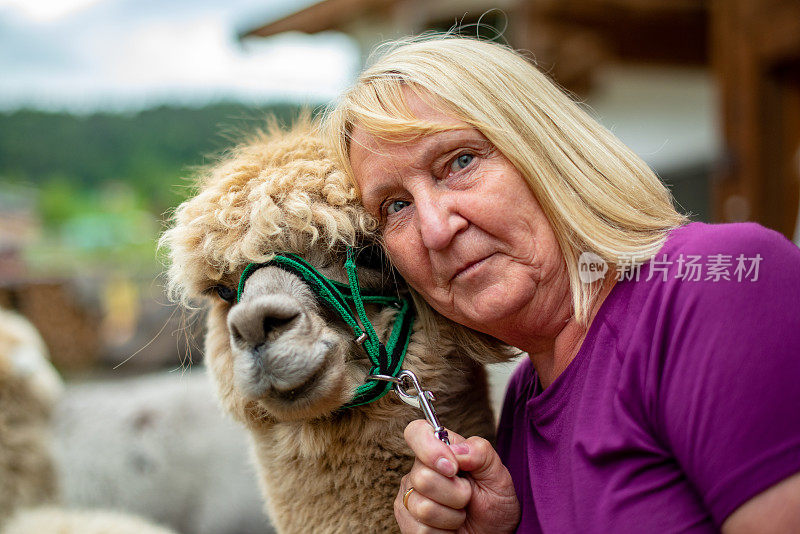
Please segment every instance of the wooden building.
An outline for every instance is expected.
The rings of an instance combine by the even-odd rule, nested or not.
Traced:
[[[610,65],[629,64],[663,66],[688,66],[707,70],[713,77],[719,108],[721,147],[716,155],[708,186],[708,219],[721,222],[753,220],[794,237],[800,200],[800,0],[494,0],[324,0],[244,32],[241,38],[266,37],[288,31],[315,33],[332,30],[348,33],[367,51],[382,40],[432,29],[441,30],[481,22],[481,33],[492,27],[504,29],[503,38],[513,47],[531,51],[537,61],[560,85],[581,95],[591,94],[599,72]]]

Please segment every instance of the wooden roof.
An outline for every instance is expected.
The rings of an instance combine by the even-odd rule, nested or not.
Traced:
[[[289,31],[297,31],[307,33],[314,33],[331,30],[339,29],[342,24],[356,17],[360,17],[369,12],[392,4],[394,0],[323,0],[307,7],[261,26],[240,33],[240,38],[256,36],[261,37],[267,37]]]

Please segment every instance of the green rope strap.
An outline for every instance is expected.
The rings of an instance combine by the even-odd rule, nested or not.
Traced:
[[[245,284],[250,275],[260,268],[268,266],[279,267],[298,276],[308,284],[321,303],[334,311],[347,325],[352,331],[355,340],[363,340],[363,346],[373,366],[369,374],[381,374],[395,377],[400,373],[410,338],[413,319],[413,312],[408,299],[371,292],[362,292],[358,283],[357,270],[352,249],[348,247],[345,267],[350,285],[330,280],[297,255],[287,253],[278,255],[266,263],[252,263],[247,265],[240,278],[237,290],[237,303],[241,298]],[[365,311],[364,302],[394,307],[398,308],[389,338],[385,345],[381,343]],[[343,406],[344,408],[362,405],[380,399],[391,389],[392,383],[369,379],[358,387],[352,400]],[[356,311],[356,316],[352,312],[347,301],[352,301]]]

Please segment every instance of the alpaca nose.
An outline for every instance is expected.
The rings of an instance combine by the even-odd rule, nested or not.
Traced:
[[[284,295],[267,295],[239,304],[232,309],[228,318],[228,326],[233,342],[245,348],[254,349],[292,327],[296,320],[301,314],[301,309],[299,303],[293,299]]]

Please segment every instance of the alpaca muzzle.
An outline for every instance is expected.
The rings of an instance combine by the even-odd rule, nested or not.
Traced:
[[[402,365],[410,339],[413,320],[413,309],[407,297],[362,291],[359,285],[354,250],[348,246],[345,267],[350,284],[343,284],[327,278],[299,256],[292,254],[279,254],[267,263],[251,263],[244,270],[238,283],[237,304],[241,300],[248,278],[259,269],[271,266],[278,267],[296,275],[307,284],[320,303],[334,312],[352,331],[354,341],[363,347],[373,365],[363,384],[357,388],[353,399],[342,407],[347,408],[370,403],[381,398],[391,390],[391,384],[371,377],[377,375],[397,377],[402,370]],[[365,311],[364,302],[397,309],[389,337],[384,344],[380,341]]]

